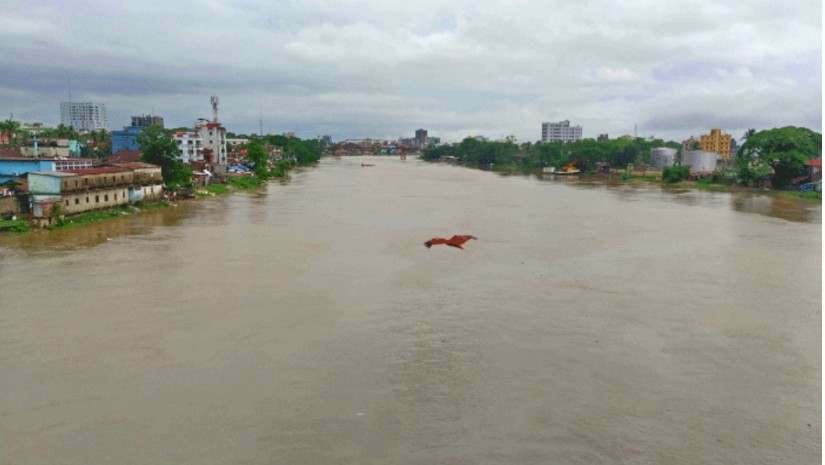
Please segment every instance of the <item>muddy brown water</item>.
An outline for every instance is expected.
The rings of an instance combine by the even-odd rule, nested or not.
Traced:
[[[819,205],[776,196],[679,191],[511,176],[395,158],[374,158],[363,168],[364,159],[327,160],[263,191],[189,203],[79,229],[0,238],[0,464],[577,464],[818,463],[820,456],[821,211]],[[464,232],[480,237],[464,250],[422,247],[427,238]]]

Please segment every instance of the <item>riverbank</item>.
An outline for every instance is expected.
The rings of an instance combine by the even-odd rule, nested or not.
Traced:
[[[106,209],[89,211],[65,217],[53,225],[46,228],[47,231],[75,228],[136,214],[149,210],[153,210],[175,206],[176,202],[194,200],[223,195],[241,191],[250,191],[262,188],[270,181],[276,179],[284,179],[288,176],[285,172],[277,176],[262,178],[255,175],[229,177],[225,183],[214,183],[202,188],[194,190],[192,198],[171,201],[165,200],[150,202],[143,202],[132,205],[124,205]],[[7,220],[0,220],[0,234],[23,234],[30,233],[37,229],[31,226],[27,220],[22,218],[16,218]]]
[[[744,186],[736,184],[729,184],[713,182],[709,179],[685,180],[673,183],[668,183],[663,180],[661,172],[648,170],[629,173],[615,171],[608,174],[584,173],[573,175],[563,175],[542,173],[532,169],[524,169],[515,165],[494,165],[489,169],[458,163],[455,165],[467,168],[493,172],[504,175],[534,175],[544,178],[575,179],[590,182],[602,182],[609,184],[658,186],[667,189],[692,189],[710,192],[747,193],[775,195],[799,199],[809,202],[821,203],[822,197],[821,192],[812,191],[808,192],[779,190]]]

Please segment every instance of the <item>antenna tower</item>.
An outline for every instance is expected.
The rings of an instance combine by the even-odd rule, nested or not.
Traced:
[[[217,123],[218,121],[218,108],[219,100],[217,96],[211,96],[210,98],[210,102],[212,107],[213,115],[213,122]]]

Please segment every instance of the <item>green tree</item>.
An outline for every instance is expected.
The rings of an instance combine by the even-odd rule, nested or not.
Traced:
[[[760,177],[770,176],[773,187],[778,188],[783,188],[788,186],[793,178],[804,175],[806,168],[805,164],[810,159],[821,155],[821,134],[806,128],[789,126],[756,132],[749,136],[739,151],[736,158],[741,178],[747,182],[757,181]]]
[[[155,164],[161,167],[164,183],[172,189],[191,185],[192,170],[180,161],[180,150],[175,142],[165,130],[159,126],[154,125],[146,128],[138,135],[138,143],[140,147],[142,160],[147,163]]]
[[[268,178],[269,174],[268,165],[268,156],[263,146],[258,141],[252,141],[247,146],[248,160],[253,163],[255,173],[259,178],[264,179]]]
[[[4,121],[0,121],[0,133],[8,135],[9,141],[12,145],[17,137],[15,137],[20,126],[20,123],[11,119],[8,119]]]

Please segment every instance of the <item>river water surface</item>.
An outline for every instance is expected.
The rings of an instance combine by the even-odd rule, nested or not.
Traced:
[[[500,175],[469,169],[393,158],[327,160],[263,191],[189,203],[78,229],[0,238],[0,464],[636,464],[808,464],[820,461],[820,279],[820,207],[793,199],[745,194],[664,191],[657,187],[624,187]],[[455,233],[479,236],[463,250],[422,246],[426,239]]]

